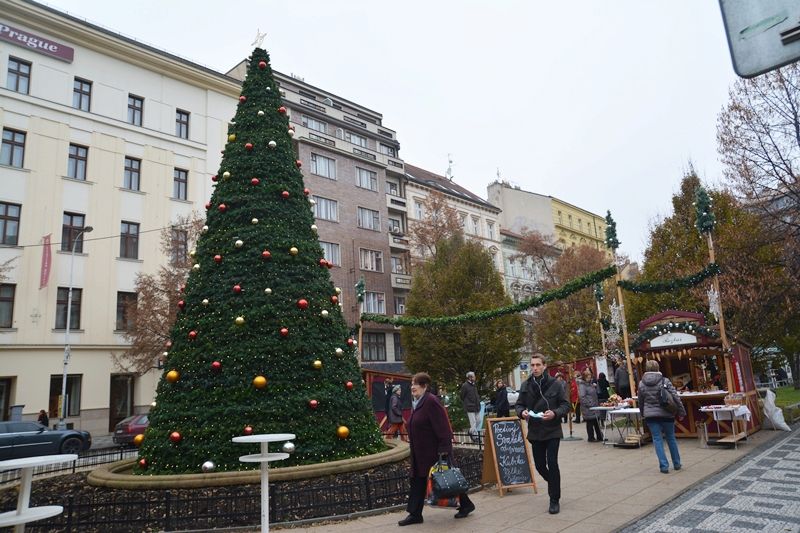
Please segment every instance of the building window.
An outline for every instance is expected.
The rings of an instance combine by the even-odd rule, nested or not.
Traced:
[[[0,165],[4,165],[19,168],[23,168],[26,134],[20,131],[4,128],[3,133],[2,146],[0,150]]]
[[[323,133],[327,133],[327,124],[314,118],[302,114],[302,125],[312,130]]]
[[[494,240],[495,239],[494,230],[494,223],[492,222],[488,222],[487,220],[487,236],[490,240]]]
[[[313,213],[316,218],[323,220],[338,221],[338,201],[314,195],[312,197],[316,203],[313,206]]]
[[[70,252],[74,249],[76,253],[83,253],[83,241],[84,235],[82,233],[84,229],[85,221],[85,216],[80,214],[64,212],[63,217],[62,229],[61,248],[62,251]]]
[[[24,94],[29,94],[29,88],[31,69],[31,63],[20,59],[9,56],[7,82],[6,88],[10,90]]]
[[[185,261],[188,255],[188,231],[173,227],[171,236],[170,259],[172,264],[180,264]]]
[[[322,241],[320,241],[323,250],[324,258],[333,264],[338,266],[341,265],[340,252],[340,248],[339,244]]]
[[[383,272],[383,256],[381,251],[364,249],[360,249],[360,269],[365,270],[379,272]]]
[[[375,231],[380,231],[380,215],[378,211],[368,209],[360,207],[358,207],[357,214],[358,227]]]
[[[90,111],[91,99],[92,82],[75,77],[73,87],[73,102],[72,107],[86,112]]]
[[[385,299],[385,294],[381,292],[368,292],[365,293],[363,305],[363,312],[381,314],[386,314]]]
[[[15,246],[18,244],[19,229],[21,210],[21,205],[14,204],[10,203],[0,202],[0,244]]]
[[[375,172],[368,170],[362,168],[356,167],[356,182],[357,186],[363,188],[368,189],[374,191],[378,191],[378,182],[377,175]]]
[[[55,325],[55,329],[66,329],[67,317],[67,308],[69,296],[69,289],[65,287],[59,287],[57,291],[56,320]],[[76,288],[72,288],[72,296],[70,316],[70,330],[80,330],[80,325],[81,304],[82,296],[82,289]]]
[[[0,328],[11,328],[13,324],[13,312],[15,296],[15,290],[16,286],[13,284],[4,284],[0,284]]]
[[[398,332],[393,333],[394,349],[394,355],[395,361],[403,361],[405,360],[403,347],[401,343],[401,334]]]
[[[130,331],[133,327],[132,316],[137,304],[137,294],[132,292],[117,292],[117,304],[116,325],[115,329],[118,331]]]
[[[65,404],[67,408],[66,413],[67,416],[80,416],[81,388],[82,375],[68,375],[66,385],[66,399]],[[63,375],[59,374],[57,375],[51,375],[49,402],[49,410],[52,417],[62,416],[58,410],[59,401],[62,391]]]
[[[173,199],[187,200],[188,176],[188,171],[183,169],[175,168],[174,170],[173,193]]]
[[[120,245],[120,258],[134,259],[138,259],[139,224],[130,222],[123,221],[121,222]]]
[[[135,191],[140,191],[140,178],[141,160],[129,157],[125,157],[124,177],[123,188]]]
[[[69,151],[67,175],[70,178],[78,180],[85,181],[87,176],[88,147],[86,147],[74,144],[69,144]]]
[[[573,226],[573,222],[572,215],[570,214],[568,214],[568,223],[570,228],[574,227]]]
[[[395,314],[400,315],[405,314],[406,298],[405,296],[394,296],[395,308]]]
[[[391,256],[391,272],[395,274],[407,274],[406,262],[402,256]]]
[[[385,333],[374,333],[368,332],[363,334],[362,357],[362,361],[386,361],[386,356]]]
[[[414,202],[414,206],[415,218],[419,220],[423,219],[424,217],[424,208],[422,203],[420,202],[415,200]]]
[[[386,183],[386,193],[395,196],[400,196],[399,191],[399,184],[395,182],[387,180]]]
[[[401,219],[396,218],[388,217],[388,222],[389,230],[391,233],[402,234],[402,223]]]
[[[335,160],[327,157],[312,153],[311,156],[311,173],[317,175],[334,180],[336,179],[336,173]]]
[[[577,220],[578,228],[578,230],[582,232],[583,230],[583,226],[582,221],[579,217]]]
[[[128,114],[127,119],[128,123],[138,126],[142,126],[143,114],[144,98],[129,94],[128,101]]]
[[[473,217],[471,218],[472,224],[472,233],[477,236],[481,235],[480,228],[480,219],[477,217]]]
[[[380,152],[384,154],[392,157],[396,157],[397,156],[397,152],[395,148],[393,147],[382,144],[380,144]]]
[[[190,112],[178,109],[176,111],[176,124],[175,126],[176,136],[185,139],[189,139],[189,126]]]
[[[349,131],[345,131],[345,140],[351,143],[359,146],[364,148],[368,148],[368,142],[367,138],[356,134]]]
[[[563,225],[563,216],[561,211],[559,210],[557,213],[558,219],[558,223],[561,225]]]

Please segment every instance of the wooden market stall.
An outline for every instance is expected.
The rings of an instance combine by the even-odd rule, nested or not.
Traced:
[[[631,344],[632,357],[639,376],[644,373],[644,362],[649,359],[658,359],[664,376],[670,379],[679,391],[687,412],[687,416],[676,419],[676,436],[681,437],[696,437],[704,425],[710,437],[719,436],[721,442],[733,442],[759,430],[761,426],[761,417],[750,355],[750,347],[741,341],[732,341],[730,351],[726,353],[718,331],[712,327],[706,327],[704,316],[699,313],[669,310],[647,318],[639,323],[639,335]],[[731,420],[717,420],[710,408],[730,404],[746,405],[750,412],[750,420],[740,420],[735,428]]]

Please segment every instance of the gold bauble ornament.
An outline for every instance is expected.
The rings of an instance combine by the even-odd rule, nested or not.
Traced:
[[[270,288],[265,288],[264,293],[267,295],[271,295],[272,293],[272,289]]]
[[[245,319],[243,316],[239,316],[235,318],[235,324],[240,326],[244,324],[245,323]]]
[[[229,171],[225,171],[224,173],[223,171],[223,179],[229,179],[231,177],[231,173]]]
[[[197,252],[195,251],[197,250],[193,249],[189,252],[189,256],[192,258],[194,258],[195,257]]]
[[[339,426],[336,431],[337,435],[340,439],[344,439],[348,437],[350,433],[350,431],[348,427],[344,426]]]
[[[263,376],[259,375],[260,376],[256,376],[253,380],[253,386],[258,389],[263,389],[267,384],[267,378]]]
[[[138,434],[134,437],[133,442],[133,444],[137,447],[141,445],[144,439],[144,435],[142,434]]]
[[[176,383],[180,378],[180,373],[176,370],[172,369],[174,370],[171,370],[166,374],[166,378],[168,382],[172,383]]]
[[[314,360],[313,365],[312,363],[313,368],[318,370],[322,368],[323,364],[321,360]]]
[[[206,299],[203,299],[201,303],[205,306],[209,305],[209,301],[206,297]]]
[[[255,225],[259,223],[259,222],[258,218],[252,218],[251,220],[251,224]]]
[[[336,286],[335,291],[337,295],[341,294],[341,290],[338,286],[337,288]]]
[[[329,316],[329,312],[327,310],[323,310],[321,311],[321,315],[323,318],[327,318]]]
[[[296,256],[299,252],[299,250],[295,247],[291,247],[289,251],[290,254],[294,256]]]
[[[236,140],[236,135],[234,134],[229,134],[228,139],[229,142],[235,142]]]

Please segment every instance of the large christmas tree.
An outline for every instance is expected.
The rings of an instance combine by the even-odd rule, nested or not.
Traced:
[[[257,450],[231,442],[232,437],[254,433],[295,433],[296,452],[282,465],[314,463],[372,454],[385,448],[367,400],[354,347],[338,303],[339,289],[333,286],[318,238],[310,203],[292,144],[293,133],[265,50],[256,47],[251,57],[234,121],[230,124],[227,144],[207,212],[207,222],[193,255],[194,263],[180,302],[150,423],[141,446],[137,474],[171,474],[200,472],[204,464],[220,472],[247,468],[237,457]]]

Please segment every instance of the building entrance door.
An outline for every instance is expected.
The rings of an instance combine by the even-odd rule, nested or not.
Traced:
[[[111,376],[110,387],[109,414],[109,431],[113,432],[117,423],[133,414],[133,392],[134,376],[129,374],[116,374]]]
[[[9,420],[10,400],[12,384],[12,378],[0,378],[0,420]]]

